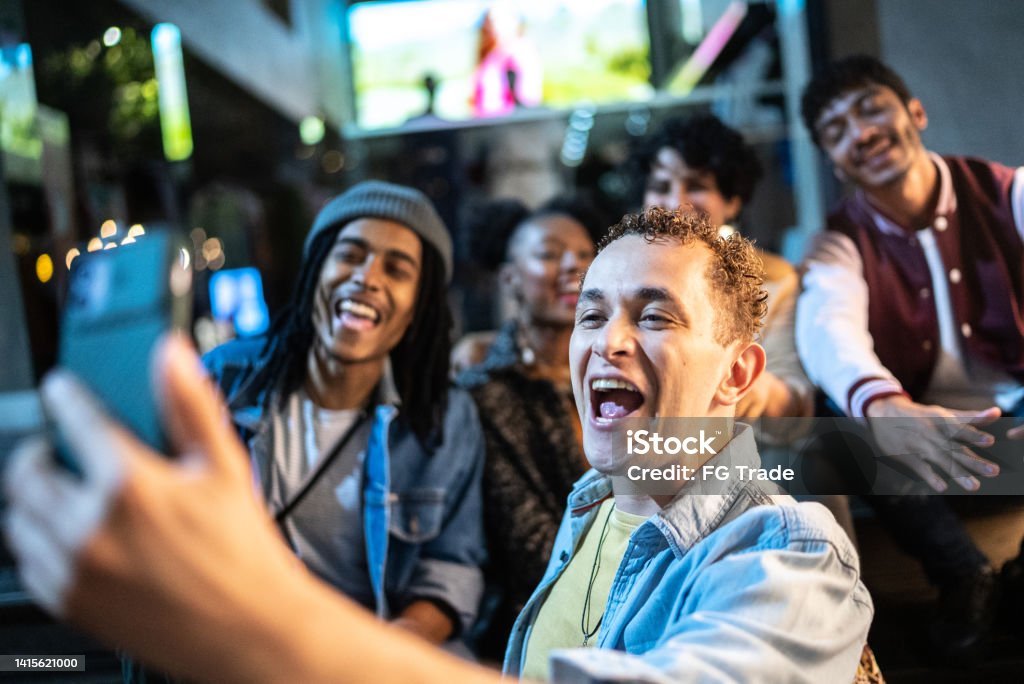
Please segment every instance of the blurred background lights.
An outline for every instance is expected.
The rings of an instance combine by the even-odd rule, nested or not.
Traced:
[[[72,248],[67,252],[66,259],[66,265],[69,270],[73,262],[80,254],[80,250],[76,248]]]
[[[144,227],[140,224],[134,224],[129,228],[125,237],[120,244],[122,245],[135,243],[137,238],[142,236],[146,233]]]
[[[33,62],[31,48],[27,43],[21,43],[16,46],[14,54],[15,58],[15,63],[19,68],[24,69],[31,67]]]
[[[223,248],[223,244],[220,239],[212,237],[204,241],[200,252],[197,256],[197,269],[209,268],[212,271],[216,271],[223,267],[226,259]]]
[[[158,100],[162,138],[165,157],[170,161],[180,161],[192,156],[193,144],[190,117],[185,83],[184,60],[181,44],[181,33],[177,26],[169,23],[159,23],[153,29],[151,35],[154,64],[158,85]]]
[[[37,277],[41,283],[46,283],[52,278],[53,272],[53,264],[52,259],[48,254],[44,253],[37,258],[35,266]]]
[[[321,162],[324,172],[331,174],[339,172],[344,167],[345,159],[341,152],[334,150],[330,150],[324,154]]]
[[[103,248],[105,250],[109,250],[114,249],[118,246],[116,242],[112,242],[105,244]]]
[[[117,228],[116,222],[112,219],[108,219],[101,224],[100,235],[101,238],[111,238],[116,234]]]
[[[19,256],[23,256],[28,253],[31,247],[31,241],[25,234],[15,233],[12,237],[12,248],[15,254]]]
[[[315,116],[306,116],[300,123],[299,128],[300,138],[305,145],[316,145],[323,139],[325,132],[325,128],[323,120]]]
[[[100,250],[103,246],[102,241],[98,238],[94,237],[88,241],[87,246],[87,251],[92,252]]]
[[[116,45],[120,42],[122,35],[121,29],[115,26],[111,26],[103,33],[103,44],[107,47],[112,47]]]
[[[252,267],[223,270],[211,276],[209,283],[211,310],[215,320],[232,322],[237,333],[243,337],[261,334],[268,329],[270,320],[263,294],[262,280],[258,270]]]
[[[217,257],[222,251],[222,242],[217,238],[209,238],[203,243],[202,250],[202,254],[207,261],[211,261]]]

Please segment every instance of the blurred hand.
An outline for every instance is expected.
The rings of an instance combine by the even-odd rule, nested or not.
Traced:
[[[165,425],[178,458],[172,461],[145,446],[104,414],[91,394],[64,371],[50,374],[41,388],[43,400],[81,464],[86,477],[79,482],[54,463],[48,444],[39,439],[22,445],[12,457],[4,482],[10,507],[5,529],[25,586],[45,608],[165,671],[190,676],[219,671],[220,659],[232,658],[229,640],[239,640],[265,622],[260,605],[280,600],[281,579],[302,572],[254,494],[247,455],[224,417],[222,405],[187,341],[172,336],[157,354],[155,387],[163,388],[162,405]]]
[[[161,390],[164,423],[178,458],[172,461],[146,447],[103,414],[92,396],[66,373],[54,373],[43,383],[42,398],[80,460],[86,478],[77,481],[54,463],[46,443],[38,440],[25,444],[13,455],[4,482],[10,505],[5,530],[27,588],[44,606],[106,642],[171,675],[204,682],[338,682],[401,684],[411,681],[499,683],[498,675],[435,649],[421,638],[384,623],[308,573],[282,541],[268,513],[254,493],[246,453],[224,417],[223,404],[201,370],[198,357],[183,339],[173,336],[163,343],[153,367]]]
[[[991,407],[982,411],[964,411],[948,409],[940,406],[919,404],[904,396],[894,396],[876,400],[869,405],[867,413],[869,426],[878,445],[883,453],[910,469],[937,492],[944,492],[948,487],[944,479],[948,477],[965,490],[976,491],[981,485],[976,476],[994,477],[1000,473],[998,465],[977,455],[971,448],[987,448],[996,441],[991,434],[978,429],[996,420],[1001,414],[999,407]]]

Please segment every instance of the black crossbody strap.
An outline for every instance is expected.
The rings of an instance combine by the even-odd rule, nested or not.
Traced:
[[[284,527],[285,520],[305,498],[312,489],[319,481],[328,468],[341,453],[361,425],[364,418],[361,417],[354,421],[342,438],[338,440],[328,455],[319,462],[314,470],[307,478],[302,486],[284,505],[280,510],[274,513],[275,522],[290,542],[290,538]]]

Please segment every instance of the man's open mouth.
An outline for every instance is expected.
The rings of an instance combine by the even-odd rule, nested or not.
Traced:
[[[351,299],[340,299],[335,306],[335,314],[340,320],[343,327],[355,330],[367,330],[377,325],[381,319],[381,313],[371,305]]]
[[[645,398],[642,392],[633,384],[625,380],[609,378],[592,379],[590,385],[590,399],[592,414],[597,422],[608,422],[624,418],[636,412],[644,403]]]

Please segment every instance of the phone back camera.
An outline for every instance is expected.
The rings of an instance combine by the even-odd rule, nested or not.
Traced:
[[[98,254],[86,259],[81,259],[70,282],[67,305],[74,310],[76,314],[90,317],[98,315],[105,309],[110,289],[112,264],[110,259]]]

